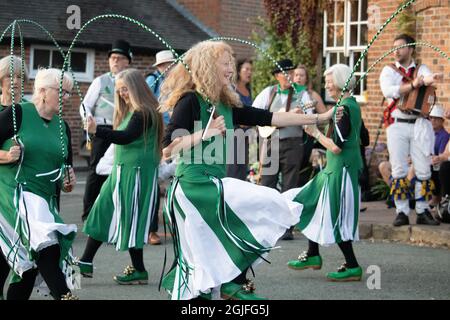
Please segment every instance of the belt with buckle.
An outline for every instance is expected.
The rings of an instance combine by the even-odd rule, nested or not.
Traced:
[[[394,122],[405,123],[414,124],[417,119],[416,118],[412,119],[395,118],[394,118]]]

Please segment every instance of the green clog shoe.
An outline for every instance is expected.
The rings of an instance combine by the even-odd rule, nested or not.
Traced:
[[[93,278],[93,263],[84,262],[80,260],[79,259],[76,263],[77,266],[79,267],[80,273],[83,277],[89,278]]]
[[[290,269],[297,270],[312,269],[316,270],[320,270],[322,266],[322,260],[321,256],[314,256],[310,257],[308,256],[306,251],[299,255],[299,256],[297,260],[292,260],[287,263],[287,264]]]
[[[358,281],[360,281],[362,276],[362,268],[359,266],[355,268],[347,268],[345,264],[345,262],[338,270],[337,272],[332,272],[327,274],[327,280],[337,282]]]
[[[229,300],[267,300],[267,299],[257,295],[254,292],[256,288],[253,282],[247,279],[247,283],[242,285],[232,282],[225,283],[221,287],[221,295],[222,299]]]
[[[139,285],[148,284],[148,272],[146,271],[141,272],[137,271],[134,267],[130,266],[128,266],[124,269],[123,274],[125,275],[118,275],[113,278],[118,284],[125,285]]]

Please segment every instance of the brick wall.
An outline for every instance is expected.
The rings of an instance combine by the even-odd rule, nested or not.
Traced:
[[[63,109],[63,118],[68,122],[71,129],[73,149],[75,155],[78,155],[82,136],[82,127],[81,118],[79,113],[80,99],[74,87],[70,101]],[[132,61],[131,67],[136,68],[142,71],[144,75],[148,74],[152,70],[151,66],[155,61],[154,56],[151,56],[139,54],[135,54]],[[96,51],[95,56],[95,63],[94,76],[96,77],[104,73],[109,71],[107,51]],[[25,94],[32,94],[34,80],[26,81],[25,90]],[[90,84],[85,82],[79,82],[81,94],[84,96],[86,93]],[[3,57],[9,54],[9,47],[2,45],[0,48],[0,57]],[[27,68],[29,71],[30,51],[30,47],[26,46],[26,60]],[[16,55],[20,56],[20,46],[15,52]]]
[[[266,14],[262,0],[247,0],[243,1],[233,0],[178,0],[178,3],[182,5],[194,15],[209,28],[213,30],[221,36],[230,36],[242,39],[249,40],[253,29],[256,28],[254,22],[258,16],[266,17]],[[254,48],[235,42],[231,43],[236,53],[238,58],[251,57],[254,55]]]
[[[440,48],[448,54],[450,51],[450,23],[449,25],[450,14],[449,1],[419,1],[412,7],[418,14],[416,34],[416,40],[428,42]],[[383,66],[394,61],[393,54],[382,62],[369,74],[367,79],[368,101],[367,105],[362,108],[363,118],[371,134],[371,146],[372,148],[380,120],[384,107],[380,106],[382,96],[379,84],[379,76]],[[445,81],[438,86],[438,101],[449,108],[450,76],[450,66],[448,62],[430,48],[424,48],[417,47],[416,60],[420,61],[428,65],[433,72],[443,72]],[[368,53],[368,64],[370,65],[385,52],[392,48],[393,41],[398,32],[395,18],[385,29],[377,41],[374,42]],[[383,23],[397,8],[401,1],[378,0],[371,0],[368,5],[377,5],[381,10],[381,23]],[[387,159],[387,152],[385,151],[380,153],[376,153],[372,162],[372,166],[376,165],[382,160]],[[379,143],[386,143],[386,139],[385,130],[383,129],[379,139]],[[368,39],[372,38],[377,30],[373,29],[369,31]],[[377,170],[374,166],[371,171],[372,176],[376,174]],[[450,121],[447,121],[447,129],[450,129]]]

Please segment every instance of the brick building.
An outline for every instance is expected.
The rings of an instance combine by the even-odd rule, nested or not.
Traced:
[[[176,2],[184,9],[195,17],[215,33],[222,36],[230,36],[242,39],[249,40],[253,29],[255,29],[255,21],[258,16],[265,18],[266,14],[263,0],[244,0],[246,1],[233,0],[169,0],[169,2]],[[230,42],[239,58],[254,56],[254,51],[251,47],[234,42]]]
[[[141,22],[156,32],[170,44],[179,53],[184,52],[195,43],[210,38],[213,34],[199,23],[195,23],[186,17],[175,7],[166,1],[153,0],[149,1],[132,0],[126,1],[100,1],[78,0],[74,1],[64,0],[60,1],[40,0],[39,5],[21,0],[5,0],[0,2],[0,32],[16,19],[28,19],[39,23],[51,33],[62,48],[67,50],[79,29],[69,29],[67,23],[73,11],[68,10],[69,6],[76,4],[79,9],[81,26],[97,15],[116,13],[133,18]],[[113,19],[110,18],[96,21],[89,25],[78,39],[71,56],[71,64],[83,96],[94,78],[109,71],[108,58],[107,53],[116,39],[124,39],[130,42],[134,56],[131,66],[141,70],[145,74],[149,74],[157,52],[166,48],[157,38],[137,25],[121,19]],[[30,79],[25,85],[25,97],[31,97],[33,82],[38,67],[62,67],[62,60],[60,52],[46,34],[40,29],[31,23],[20,23],[20,28],[23,35],[25,51],[25,60]],[[82,135],[82,126],[79,111],[80,100],[74,88],[74,94],[68,106],[63,110],[63,115],[71,127],[74,153],[78,153]],[[7,33],[0,46],[0,58],[9,55],[11,34]],[[15,43],[15,54],[20,56],[20,42],[16,26]]]
[[[368,44],[378,29],[398,7],[404,1],[398,0],[334,0],[334,8],[328,12],[323,12],[323,34],[321,50],[324,68],[337,63],[344,63],[353,67]],[[179,0],[178,2],[205,24],[219,34],[233,36],[244,39],[248,38],[254,26],[251,22],[258,16],[266,17],[263,1],[207,0]],[[411,7],[412,12],[416,14],[416,40],[430,43],[450,55],[450,0],[417,0]],[[384,108],[380,105],[382,98],[379,82],[379,75],[384,65],[393,62],[392,54],[375,67],[365,80],[361,82],[354,92],[362,106],[364,121],[370,132],[371,138],[371,144],[367,151],[372,150]],[[450,63],[431,49],[424,47],[417,47],[416,58],[419,62],[427,64],[434,72],[443,72],[445,81],[439,85],[437,94],[439,103],[449,107],[450,77]],[[398,19],[394,19],[370,48],[367,56],[355,73],[358,80],[370,65],[376,61],[382,54],[392,48],[393,40],[398,31]],[[375,167],[380,161],[387,158],[387,150],[382,150],[375,153],[371,163],[373,167],[370,174],[374,175],[378,172]],[[237,50],[238,55],[244,55],[251,56],[254,51],[250,48]],[[382,128],[378,143],[386,144],[385,130]],[[450,121],[447,121],[447,129],[450,129]],[[317,74],[321,74],[323,70],[318,70]]]
[[[73,1],[80,7],[82,24],[97,15],[105,13],[118,13],[138,19],[160,34],[181,53],[196,42],[215,36],[232,36],[243,39],[249,39],[257,17],[266,17],[263,0],[183,0],[147,1],[131,0],[127,2],[115,1],[90,1],[86,0],[68,1],[59,1],[41,0],[39,6],[30,6],[23,0],[7,0],[0,3],[0,26],[2,30],[15,19],[28,18],[39,22],[51,31],[59,43],[68,46],[78,30],[67,30],[66,23],[68,16],[66,9]],[[323,13],[323,33],[321,51],[324,68],[336,63],[345,63],[353,67],[370,40],[379,28],[404,0],[334,0],[334,9]],[[135,55],[133,66],[148,72],[153,61],[155,52],[164,48],[158,40],[140,28],[119,19],[93,23],[80,38],[76,48],[81,56],[92,65],[90,73],[81,76],[81,89],[84,94],[93,78],[107,71],[107,52],[111,43],[117,38],[125,38],[131,42]],[[432,43],[448,54],[450,50],[450,0],[418,0],[410,7],[417,16],[416,23],[416,40]],[[363,118],[372,135],[371,150],[384,108],[380,105],[382,97],[378,81],[379,74],[383,66],[394,59],[390,56],[373,70],[354,92],[363,107]],[[429,48],[418,47],[416,58],[427,65],[434,71],[444,73],[444,82],[439,86],[438,95],[439,102],[449,107],[450,77],[450,66],[448,62]],[[26,55],[27,64],[34,64],[35,58],[42,59],[42,55],[58,57],[57,52],[44,53],[55,49],[43,32],[24,24],[22,30],[25,37]],[[394,38],[397,33],[397,20],[393,20],[371,47],[367,57],[355,73],[358,79],[376,59],[391,48]],[[64,113],[74,131],[74,147],[78,146],[81,130],[80,118],[78,114],[78,98],[74,97],[71,105]],[[238,57],[254,56],[254,50],[250,47],[231,42]],[[0,57],[9,53],[9,43],[6,38],[0,45]],[[386,151],[377,152],[371,164],[375,165],[387,156]],[[385,143],[385,131],[382,129],[379,143]],[[31,90],[31,81],[27,87],[27,93]],[[446,127],[450,129],[449,120]]]
[[[417,16],[416,25],[416,41],[420,41],[427,42],[439,48],[447,54],[450,52],[450,1],[438,0],[419,0],[411,6],[412,10]],[[386,64],[393,61],[393,57],[386,58],[384,63],[380,63],[369,76],[367,80],[367,104],[363,110],[363,116],[370,130],[372,138],[376,135],[377,128],[383,109],[380,105],[381,99],[381,92],[379,86],[378,78],[382,68]],[[416,60],[427,65],[434,72],[441,72],[444,76],[444,81],[438,85],[437,98],[438,96],[438,102],[449,108],[449,103],[450,93],[450,65],[448,61],[430,48],[426,47],[416,47]],[[375,60],[392,47],[393,39],[398,32],[396,28],[396,23],[394,20],[385,30],[378,41],[376,41],[369,51],[368,58],[369,65],[371,65]],[[372,0],[368,2],[372,9],[380,8],[379,12],[379,17],[382,24],[394,12],[402,1]],[[369,28],[368,40],[370,40],[376,32],[376,28]],[[380,142],[386,143],[385,129],[380,137]],[[376,155],[375,159],[381,159],[387,156],[386,152]],[[447,130],[450,129],[449,121],[447,121]],[[372,14],[377,15],[378,13],[375,9]]]

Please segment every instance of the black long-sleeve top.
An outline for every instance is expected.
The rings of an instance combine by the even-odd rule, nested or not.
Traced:
[[[350,116],[348,107],[344,106],[344,112],[342,117],[337,124],[338,127],[343,139],[345,140],[349,135],[351,130]],[[335,143],[339,148],[342,148],[344,141],[343,141],[338,137]]]
[[[0,146],[4,144],[6,141],[14,136],[13,115],[12,107],[8,107],[0,112]],[[73,164],[73,156],[70,127],[66,121],[64,121],[66,128],[66,132],[68,140],[68,156],[65,164],[72,166]],[[16,116],[17,132],[21,128],[22,122],[22,108],[18,103],[15,107]],[[50,122],[50,120],[42,118],[46,123]]]
[[[110,128],[98,126],[95,135],[105,140],[115,144],[121,145],[125,145],[131,143],[142,135],[144,130],[144,123],[143,114],[140,112],[134,112],[127,126],[124,130],[114,130]],[[150,128],[152,124],[151,118],[149,116],[145,127]]]
[[[174,108],[170,121],[166,129],[163,140],[163,145],[164,147],[168,146],[171,142],[172,133],[178,129],[184,129],[190,132],[194,129],[194,121],[200,121],[200,105],[196,95],[192,92],[191,92],[184,95],[178,102]],[[272,113],[268,111],[248,106],[241,108],[232,108],[233,125],[237,125],[256,126],[254,125],[265,126],[270,126],[272,122]]]

